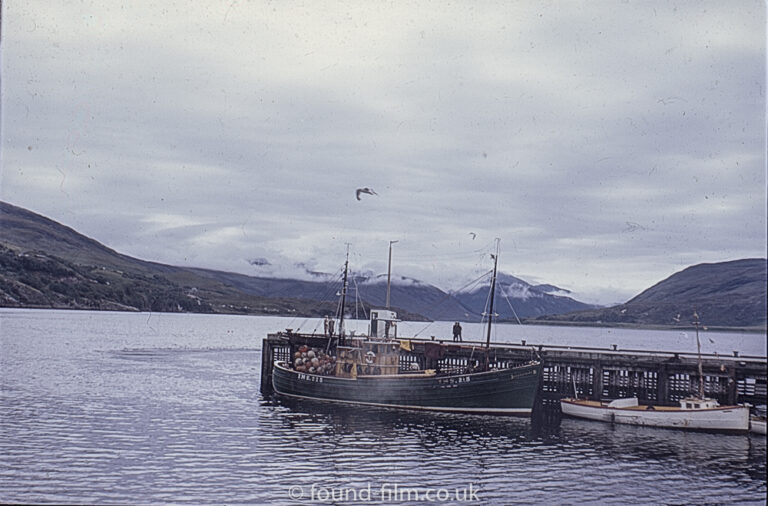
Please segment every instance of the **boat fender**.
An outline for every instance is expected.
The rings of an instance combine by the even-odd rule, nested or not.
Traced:
[[[371,367],[368,365],[367,364],[364,370],[364,374],[367,375],[371,375]]]
[[[365,362],[368,364],[373,364],[374,361],[376,356],[374,352],[372,351],[368,351],[365,355]]]
[[[377,366],[373,370],[373,374],[376,375],[380,375],[382,371],[381,372],[381,368]]]

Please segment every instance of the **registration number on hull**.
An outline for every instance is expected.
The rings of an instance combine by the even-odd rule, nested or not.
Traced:
[[[313,382],[322,383],[324,378],[317,376],[300,373],[298,374],[298,379],[301,380]]]
[[[463,377],[443,378],[438,380],[441,388],[450,388],[458,386],[461,384],[468,383],[472,380],[469,376],[461,376]]]

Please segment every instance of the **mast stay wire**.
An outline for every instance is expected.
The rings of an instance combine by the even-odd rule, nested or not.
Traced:
[[[453,296],[454,293],[459,292],[463,290],[472,285],[473,286],[493,272],[490,270],[456,290],[448,293],[441,299],[426,309],[430,310],[438,305],[443,303],[444,301]],[[417,337],[434,323],[434,320],[425,327],[414,334],[414,337]]]
[[[356,318],[357,316],[357,306],[358,300],[363,311],[363,314],[366,320],[368,320],[368,314],[365,307],[363,298],[359,296],[359,289],[354,275],[352,278],[355,289]]]
[[[343,267],[339,267],[337,271],[328,278],[335,281],[323,284],[327,288],[314,291],[318,296],[316,300],[323,302],[330,302],[338,296],[338,292],[342,282]],[[467,252],[448,254],[444,254],[437,256],[433,254],[414,255],[413,258],[447,259],[476,258],[482,259],[486,256],[493,243]],[[488,271],[458,289],[450,291],[441,299],[429,306],[426,310],[428,311],[438,306],[454,295],[454,294],[478,283],[492,271]],[[359,288],[353,275],[352,279],[355,286],[356,294],[356,302],[359,297],[363,311],[364,317],[368,318],[368,314],[362,299],[359,295]],[[310,320],[307,316],[301,323],[301,326],[296,330],[298,331]],[[339,300],[335,314],[337,318],[341,309]],[[318,320],[312,332],[314,334],[318,330],[320,324]],[[428,326],[416,333],[416,337],[433,323],[432,321]],[[296,316],[289,323],[290,326],[300,317]],[[484,320],[481,315],[481,322]]]
[[[337,290],[340,283],[341,269],[329,276],[329,283],[323,284],[325,288],[320,288],[315,291],[315,293],[320,293],[318,299],[321,303],[330,302],[334,299],[334,294]],[[305,317],[296,331],[299,332],[304,325],[309,321],[309,317]],[[294,316],[288,324],[289,328],[299,318],[299,316]],[[313,329],[312,334],[316,333],[320,324],[318,321]]]
[[[363,308],[363,313],[366,319],[368,319],[368,314],[365,308],[365,294],[364,290],[361,290],[357,284],[355,276],[352,277],[356,292],[356,296],[359,298],[361,307]],[[370,279],[363,276],[361,277],[365,280]],[[373,305],[370,306],[373,307]]]
[[[522,323],[519,318],[507,295],[503,289],[502,290],[501,292],[508,304],[510,308],[518,323],[518,324],[522,325]]]
[[[491,292],[489,288],[489,290],[484,307],[483,314],[482,312],[480,324],[481,324],[481,330],[485,323],[485,316],[487,315],[489,319],[493,316],[489,314],[490,304]]]
[[[337,271],[327,276],[327,283],[319,283],[319,286],[310,293],[315,297],[308,297],[323,302],[329,302],[333,297],[333,291],[335,288],[335,284],[340,283],[343,272],[343,267],[340,267]]]

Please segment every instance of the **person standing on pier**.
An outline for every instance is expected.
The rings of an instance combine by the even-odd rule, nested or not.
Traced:
[[[453,328],[453,339],[456,343],[458,340],[458,342],[462,341],[462,328],[459,322],[458,321],[454,323]]]

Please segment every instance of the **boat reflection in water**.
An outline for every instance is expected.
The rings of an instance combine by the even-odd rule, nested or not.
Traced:
[[[408,411],[394,409],[331,404],[280,398],[272,401],[269,407],[272,423],[279,425],[280,433],[292,435],[285,443],[284,458],[301,462],[320,462],[330,483],[338,484],[383,481],[421,487],[475,483],[480,489],[482,502],[573,503],[591,502],[610,503],[638,502],[655,504],[753,501],[765,487],[765,438],[733,434],[722,434],[594,423],[586,420],[564,419],[558,424],[541,425],[528,419],[466,414]]]
[[[711,493],[717,495],[722,493],[722,487],[718,490],[717,483],[723,480],[737,484],[742,480],[741,476],[760,481],[765,489],[765,461],[766,441],[764,437],[733,433],[729,434],[625,425],[596,424],[586,420],[563,418],[560,425],[559,436],[561,441],[582,445],[583,451],[592,451],[607,461],[618,460],[622,463],[616,472],[623,472],[623,468],[641,462],[651,466],[664,465],[669,471],[652,477],[661,489],[666,482],[672,488],[675,482],[679,484],[689,482],[688,472],[711,476],[712,482],[705,481],[705,487],[711,487]],[[646,473],[637,474],[635,478],[644,481],[652,478]],[[701,499],[690,499],[682,502],[701,502]],[[711,498],[702,502],[722,502]],[[725,502],[739,502],[734,497]],[[680,502],[673,500],[664,500],[663,502]]]
[[[761,435],[765,436],[767,433],[767,429],[768,421],[765,415],[755,415],[750,417],[749,428],[750,426],[750,432]]]

